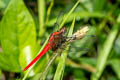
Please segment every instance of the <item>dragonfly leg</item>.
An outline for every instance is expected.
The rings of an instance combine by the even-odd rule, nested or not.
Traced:
[[[54,26],[58,26],[59,28],[59,24],[56,22],[55,21]]]
[[[96,37],[96,35],[85,35],[91,37]]]
[[[73,37],[67,37],[65,38],[69,40],[66,40],[69,42],[71,40],[75,40],[76,39],[76,35]]]

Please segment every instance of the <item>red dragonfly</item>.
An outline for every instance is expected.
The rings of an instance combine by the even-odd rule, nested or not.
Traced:
[[[42,51],[29,63],[24,69],[24,72],[26,70],[32,65],[40,58],[49,50],[51,49],[52,51],[56,51],[60,45],[66,41],[66,37],[64,35],[66,31],[66,28],[64,27],[62,28],[58,31],[57,32],[53,32],[50,36],[48,42]]]

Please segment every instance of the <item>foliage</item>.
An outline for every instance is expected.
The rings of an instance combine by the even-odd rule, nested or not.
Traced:
[[[44,70],[47,63],[53,53],[52,51],[48,51],[40,60],[29,69],[23,73],[23,70],[28,63],[35,58],[35,57],[44,47],[48,40],[49,36],[57,26],[54,26],[58,19],[61,19],[61,22],[58,22],[59,28],[65,26],[67,29],[68,36],[72,35],[72,33],[76,32],[79,28],[85,25],[88,25],[90,29],[86,36],[81,40],[75,42],[70,45],[62,52],[61,56],[58,56],[50,67],[48,71],[47,76],[45,76],[46,80],[54,79],[55,80],[82,80],[120,80],[120,72],[119,68],[120,64],[120,32],[119,34],[120,26],[120,7],[119,9],[120,1],[118,0],[65,0],[63,1],[57,0],[5,0],[0,0],[0,77],[2,80],[7,79],[12,79],[14,80],[19,79],[38,80],[41,74]],[[58,15],[63,11],[64,15]],[[94,35],[94,37],[90,36]],[[13,75],[12,77],[9,75]]]

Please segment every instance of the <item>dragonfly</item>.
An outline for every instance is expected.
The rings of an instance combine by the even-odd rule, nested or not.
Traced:
[[[74,41],[76,40],[80,40],[81,39],[85,36],[87,31],[89,30],[87,26],[82,28],[76,32],[70,37],[69,38],[65,36],[66,30],[66,28],[65,27],[59,28],[61,29],[57,31],[52,33],[49,38],[48,42],[41,52],[25,67],[23,71],[25,71],[31,66],[39,59],[49,50],[55,51],[59,49],[61,46],[62,48],[64,43],[65,45],[66,41],[68,45],[69,44]],[[53,56],[52,60],[53,60],[56,58]],[[57,55],[58,54],[54,55],[57,56]]]
[[[47,51],[51,49],[52,51],[56,51],[61,45],[63,43],[66,41],[66,37],[64,35],[66,31],[66,28],[65,27],[61,27],[63,28],[59,28],[61,29],[57,31],[52,33],[49,38],[48,42],[41,52],[26,66],[23,71],[25,71],[31,66],[44,55]]]
[[[49,38],[48,42],[41,52],[25,67],[23,71],[25,71],[30,67],[36,62],[46,53],[50,50],[54,51],[54,52],[59,48],[61,47],[63,43],[67,42],[71,42],[75,40],[74,39],[80,38],[78,36],[79,33],[82,33],[84,34],[84,30],[82,30],[79,32],[79,31],[73,35],[73,36],[68,38],[68,37],[65,36],[65,34],[67,31],[66,27],[63,27],[61,28],[55,32],[52,33]],[[58,23],[59,24],[62,22],[64,15],[62,11],[58,16],[56,21],[54,25],[55,26],[59,27]],[[86,31],[85,30],[85,34],[87,30],[88,31],[88,26],[87,28],[86,26],[87,29],[85,29]],[[79,36],[82,38],[81,34]]]

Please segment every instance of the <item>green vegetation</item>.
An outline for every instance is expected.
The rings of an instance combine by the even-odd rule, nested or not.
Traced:
[[[58,0],[0,0],[0,80],[39,80],[41,75],[43,73],[48,62],[51,58],[54,52],[50,50],[32,66],[28,70],[23,73],[23,70],[27,65],[29,63],[35,58],[37,54],[39,54],[47,43],[50,35],[52,32],[64,26],[67,28],[66,36],[70,37],[74,32],[87,25],[89,26],[89,30],[85,37],[82,39],[74,42],[68,46],[62,51],[61,55],[56,58],[52,63],[45,73],[48,75],[41,76],[47,80],[120,80],[120,68],[119,70],[120,64],[120,32],[119,34],[120,26],[120,0],[62,0],[64,1]],[[55,24],[57,21],[58,25]],[[91,36],[94,35],[94,37]]]

